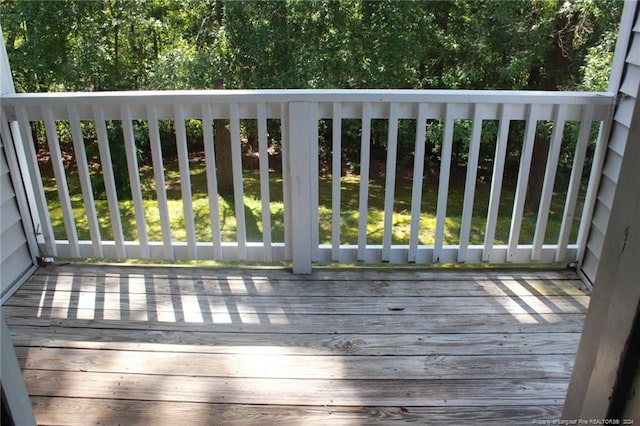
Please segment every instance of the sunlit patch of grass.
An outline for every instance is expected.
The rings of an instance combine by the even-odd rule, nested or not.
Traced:
[[[355,176],[341,177],[340,244],[357,244],[359,219],[359,178]],[[196,241],[205,242],[212,240],[211,218],[204,166],[198,168],[193,166],[190,177]],[[263,241],[262,203],[260,197],[259,171],[245,171],[243,178],[243,200],[247,241]],[[165,173],[172,241],[187,241],[180,176],[176,165],[168,164]],[[392,235],[392,244],[408,244],[410,237],[412,180],[398,179],[395,189]],[[368,188],[366,238],[368,244],[382,244],[384,228],[384,178],[370,180]],[[147,233],[150,241],[163,241],[160,216],[152,170],[148,167],[140,169]],[[437,197],[437,182],[425,182],[422,201],[419,228],[419,244],[430,245],[435,243]],[[464,186],[452,184],[449,190],[443,244],[459,244],[462,211],[464,200]],[[271,171],[269,175],[272,242],[284,242],[284,210],[281,173]],[[477,182],[469,245],[484,243],[487,206],[490,188],[486,183]],[[319,178],[319,238],[321,244],[330,244],[332,229],[331,176]],[[220,228],[219,232],[222,242],[237,242],[237,226],[234,196],[218,196]],[[68,176],[69,191],[79,240],[90,240],[88,221],[77,175]],[[67,239],[55,178],[43,175],[43,183],[56,239]],[[508,243],[513,198],[512,194],[503,196],[493,244]],[[118,204],[125,240],[139,240],[132,200],[120,200]],[[549,244],[557,242],[563,209],[564,194],[557,194],[553,199],[545,240]],[[113,228],[106,198],[104,194],[94,201],[102,240],[113,240]],[[519,239],[520,243],[532,243],[537,217],[536,211],[524,215]],[[570,242],[575,240],[578,228],[574,225]]]

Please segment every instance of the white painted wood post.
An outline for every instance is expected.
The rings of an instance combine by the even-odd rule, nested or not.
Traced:
[[[122,224],[113,168],[113,164],[109,146],[109,142],[106,124],[106,119],[103,106],[98,104],[93,104],[93,113],[96,130],[102,174],[103,174],[106,194],[111,222],[117,257],[121,259],[127,259],[127,251],[125,246],[123,229]]]
[[[412,186],[411,209],[410,241],[408,252],[408,263],[415,263],[417,259],[417,251],[419,240],[420,222],[422,198],[423,186],[424,161],[426,146],[426,125],[427,115],[426,104],[420,103],[418,109],[418,116],[416,126],[416,130],[414,154],[413,182]]]
[[[342,135],[342,103],[333,103],[332,128],[332,142],[333,146],[332,161],[332,250],[331,259],[336,262],[340,260],[340,244],[341,240],[340,236],[341,228],[341,203],[342,143],[341,139]]]
[[[527,186],[529,181],[536,131],[541,109],[540,105],[531,105],[528,114],[528,119],[526,120],[525,135],[520,161],[515,197],[509,234],[509,241],[507,253],[507,261],[511,263],[515,259],[518,246],[525,205]]]
[[[90,170],[88,164],[83,134],[77,106],[73,105],[68,105],[67,110],[69,118],[78,173],[85,209],[93,251],[93,256],[99,258],[103,258],[104,254],[99,221],[95,201],[92,190],[92,185],[90,177]]]
[[[154,180],[156,189],[158,210],[162,232],[162,237],[164,249],[164,258],[168,260],[176,259],[172,240],[167,195],[165,184],[164,169],[160,135],[156,108],[152,103],[146,106],[149,131],[149,138],[151,150],[154,173]],[[207,140],[205,131],[205,157],[207,154]]]
[[[357,260],[360,262],[364,262],[366,258],[367,244],[367,227],[368,213],[369,181],[370,160],[371,130],[372,106],[370,102],[366,102],[362,104],[361,145],[360,168],[359,199],[358,239]]]
[[[508,112],[511,109],[508,104],[503,104],[501,108],[499,129],[497,137],[496,147],[494,161],[494,165],[491,182],[491,187],[487,217],[484,245],[482,259],[485,263],[493,260],[493,248],[498,215],[499,205],[501,194],[508,138],[508,134],[511,118]]]
[[[398,138],[399,104],[394,102],[390,106],[388,125],[387,154],[385,188],[384,212],[383,233],[382,262],[389,262],[391,258],[391,249],[393,226],[393,213],[394,195],[396,175],[395,176],[396,166]]]
[[[143,258],[149,258],[150,254],[146,219],[145,214],[136,150],[136,145],[133,128],[133,122],[130,107],[125,104],[120,107],[122,119],[122,125],[129,178],[134,208],[138,238],[140,245],[140,251],[139,256]]]
[[[542,256],[542,247],[545,237],[555,182],[563,135],[565,126],[567,119],[567,104],[556,106],[553,128],[547,161],[541,196],[539,206],[536,227],[534,235],[532,254],[531,261],[535,262],[540,260]]]
[[[290,102],[289,107],[289,115],[288,126],[289,130],[288,157],[288,164],[284,165],[290,169],[290,183],[291,223],[292,230],[291,235],[293,270],[293,274],[310,274],[312,270],[312,226],[319,226],[312,223],[311,199],[312,201],[311,188],[312,189],[310,172],[311,168],[311,158],[310,137],[313,133],[311,128],[314,124],[311,119],[311,104],[307,102]]]
[[[212,125],[213,121],[213,117],[210,104],[202,104],[201,108],[203,128],[203,135],[205,154],[207,182],[207,187],[209,199],[210,216],[212,233],[213,255],[213,260],[223,260],[223,255],[221,237],[221,231],[218,194],[218,187],[216,169],[216,163],[214,133]]]
[[[1,328],[0,337],[1,341],[0,372],[0,382],[4,391],[11,418],[16,425],[36,425],[35,419],[31,404],[11,339],[9,330],[3,316],[0,315]]]
[[[479,104],[474,105],[472,130],[465,184],[464,202],[460,232],[458,258],[458,262],[468,262],[467,256],[470,237],[476,184],[482,129],[482,118],[483,106]]]
[[[444,131],[441,152],[441,160],[439,176],[438,194],[438,198],[436,216],[436,225],[434,246],[433,253],[433,263],[439,263],[444,242],[444,236],[446,217],[446,212],[449,187],[453,141],[454,124],[453,105],[448,103],[445,110]]]
[[[198,259],[193,205],[189,161],[184,110],[183,106],[175,103],[173,109],[176,132],[176,139],[181,192],[182,196],[184,217],[186,232],[188,252],[189,259]]]
[[[69,243],[71,255],[73,257],[80,257],[80,253],[76,226],[64,166],[62,158],[62,154],[58,138],[56,126],[51,108],[43,105],[42,110],[46,132],[46,137],[48,145],[59,198],[63,215],[65,229]]]
[[[555,262],[560,262],[567,261],[566,256],[567,248],[574,219],[577,201],[580,189],[582,173],[584,166],[586,154],[588,146],[595,106],[593,105],[587,105],[583,111],[573,163],[571,171],[571,175],[566,196],[564,212],[557,245]]]
[[[312,261],[319,261],[319,214],[318,210],[319,202],[319,159],[318,155],[319,147],[319,130],[318,126],[319,116],[319,107],[318,103],[311,103],[309,114],[309,136],[308,140],[309,160],[310,161],[307,173],[310,177],[311,193],[311,204],[310,208],[311,214],[311,253]]]
[[[264,249],[263,258],[265,262],[270,262],[273,260],[272,247],[270,199],[269,174],[268,134],[267,127],[267,114],[266,103],[259,103],[257,107],[258,123],[259,155],[260,188],[261,200],[261,213],[263,228],[263,245]]]
[[[291,184],[290,186],[291,177],[289,163],[289,147],[290,143],[289,130],[289,104],[286,102],[282,102],[280,108],[281,118],[281,122],[280,126],[281,130],[282,152],[282,169],[283,191],[284,213],[284,230],[285,252],[285,259],[292,260],[292,232],[291,219],[292,215],[291,200]]]

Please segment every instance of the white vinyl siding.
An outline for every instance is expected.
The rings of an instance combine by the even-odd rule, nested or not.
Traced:
[[[602,251],[602,245],[603,237],[607,230],[612,203],[619,177],[622,160],[627,144],[638,141],[638,135],[630,135],[630,128],[635,111],[638,106],[637,99],[640,86],[640,19],[636,13],[634,25],[631,34],[630,46],[625,59],[623,78],[619,90],[619,99],[614,116],[598,193],[584,257],[581,266],[582,275],[594,283]]]
[[[0,297],[4,299],[23,276],[33,268],[33,259],[31,255],[20,212],[5,152],[4,141],[2,141],[0,151]]]

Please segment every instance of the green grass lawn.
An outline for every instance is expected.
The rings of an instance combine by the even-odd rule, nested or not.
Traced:
[[[358,209],[359,176],[346,176],[341,178],[341,244],[353,244],[357,243],[359,214]],[[212,237],[204,165],[192,164],[191,179],[197,241],[209,241]],[[245,170],[243,186],[247,236],[248,241],[262,241],[261,201],[258,171]],[[405,177],[396,180],[392,244],[409,244],[412,181]],[[176,164],[169,162],[164,166],[173,241],[186,241],[179,172]],[[384,176],[370,180],[367,226],[367,242],[371,244],[382,243],[384,211]],[[148,167],[141,167],[140,171],[148,233],[150,241],[162,241],[162,237],[152,169]],[[434,244],[438,180],[430,181],[427,177],[424,181],[419,240],[420,244]],[[444,244],[458,244],[464,193],[464,184],[453,179],[449,189]],[[284,210],[281,172],[270,171],[270,201],[272,241],[284,241]],[[476,187],[470,244],[483,244],[490,185],[479,180]],[[505,244],[508,240],[515,185],[506,178],[502,193],[494,244]],[[319,223],[321,243],[331,243],[331,176],[319,179]],[[43,181],[56,239],[67,239],[54,178],[43,171]],[[78,234],[81,240],[90,240],[86,215],[77,174],[71,173],[67,176]],[[221,230],[222,241],[236,241],[236,219],[233,196],[219,197]],[[554,195],[544,243],[557,243],[565,196],[561,191]],[[123,200],[119,202],[125,240],[138,240],[132,200]],[[113,240],[106,196],[95,199],[103,240]],[[524,214],[520,243],[531,244],[535,230],[536,212]],[[575,242],[582,199],[580,199],[570,241]]]

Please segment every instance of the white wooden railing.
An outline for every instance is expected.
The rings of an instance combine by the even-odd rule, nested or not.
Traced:
[[[313,262],[471,262],[576,262],[588,231],[597,180],[590,178],[576,243],[569,244],[592,125],[601,124],[600,140],[607,131],[614,99],[609,93],[475,91],[321,90],[262,90],[248,91],[124,92],[21,94],[2,97],[2,139],[13,139],[29,190],[34,222],[42,252],[49,256],[160,259],[201,259],[255,261],[293,261],[294,272],[309,273]],[[258,120],[262,242],[247,242],[242,185],[233,185],[238,236],[234,242],[221,241],[213,121],[219,118],[229,120],[234,182],[242,182],[241,120]],[[346,244],[341,237],[341,166],[342,123],[346,119],[361,120],[360,173],[357,241]],[[392,244],[399,120],[416,120],[409,244]],[[202,120],[212,241],[199,241],[196,236],[190,179],[189,153],[185,125],[185,119]],[[455,120],[469,120],[472,126],[458,244],[446,244],[445,234]],[[423,181],[427,120],[439,120],[445,127],[441,146],[434,244],[425,245],[419,238],[423,186],[436,184]],[[381,245],[367,242],[372,120],[386,120],[388,129]],[[158,121],[171,120],[175,123],[186,241],[172,240]],[[496,120],[498,128],[483,244],[470,245],[470,240],[483,120]],[[125,239],[114,177],[106,124],[107,119],[122,122],[138,239]],[[161,241],[149,241],[132,125],[133,120],[147,121],[162,237]],[[544,243],[565,124],[570,121],[580,122],[570,179],[567,185],[560,231],[555,245]],[[267,120],[279,120],[282,134],[282,168],[284,215],[284,242],[272,242],[267,149]],[[513,197],[509,236],[506,244],[494,243],[503,183],[510,123],[514,120],[525,121],[516,187]],[[332,120],[331,244],[319,244],[319,206],[318,124],[320,119]],[[94,201],[81,123],[88,121],[95,124],[113,238],[112,242],[103,240]],[[34,148],[32,123],[44,123],[67,238],[56,239]],[[62,154],[59,143],[59,122],[66,123],[71,132],[90,240],[79,240]],[[544,179],[533,239],[523,243],[520,237],[528,179]],[[554,124],[544,176],[529,176],[536,129],[541,120]],[[589,176],[599,176],[603,152],[598,143]]]

